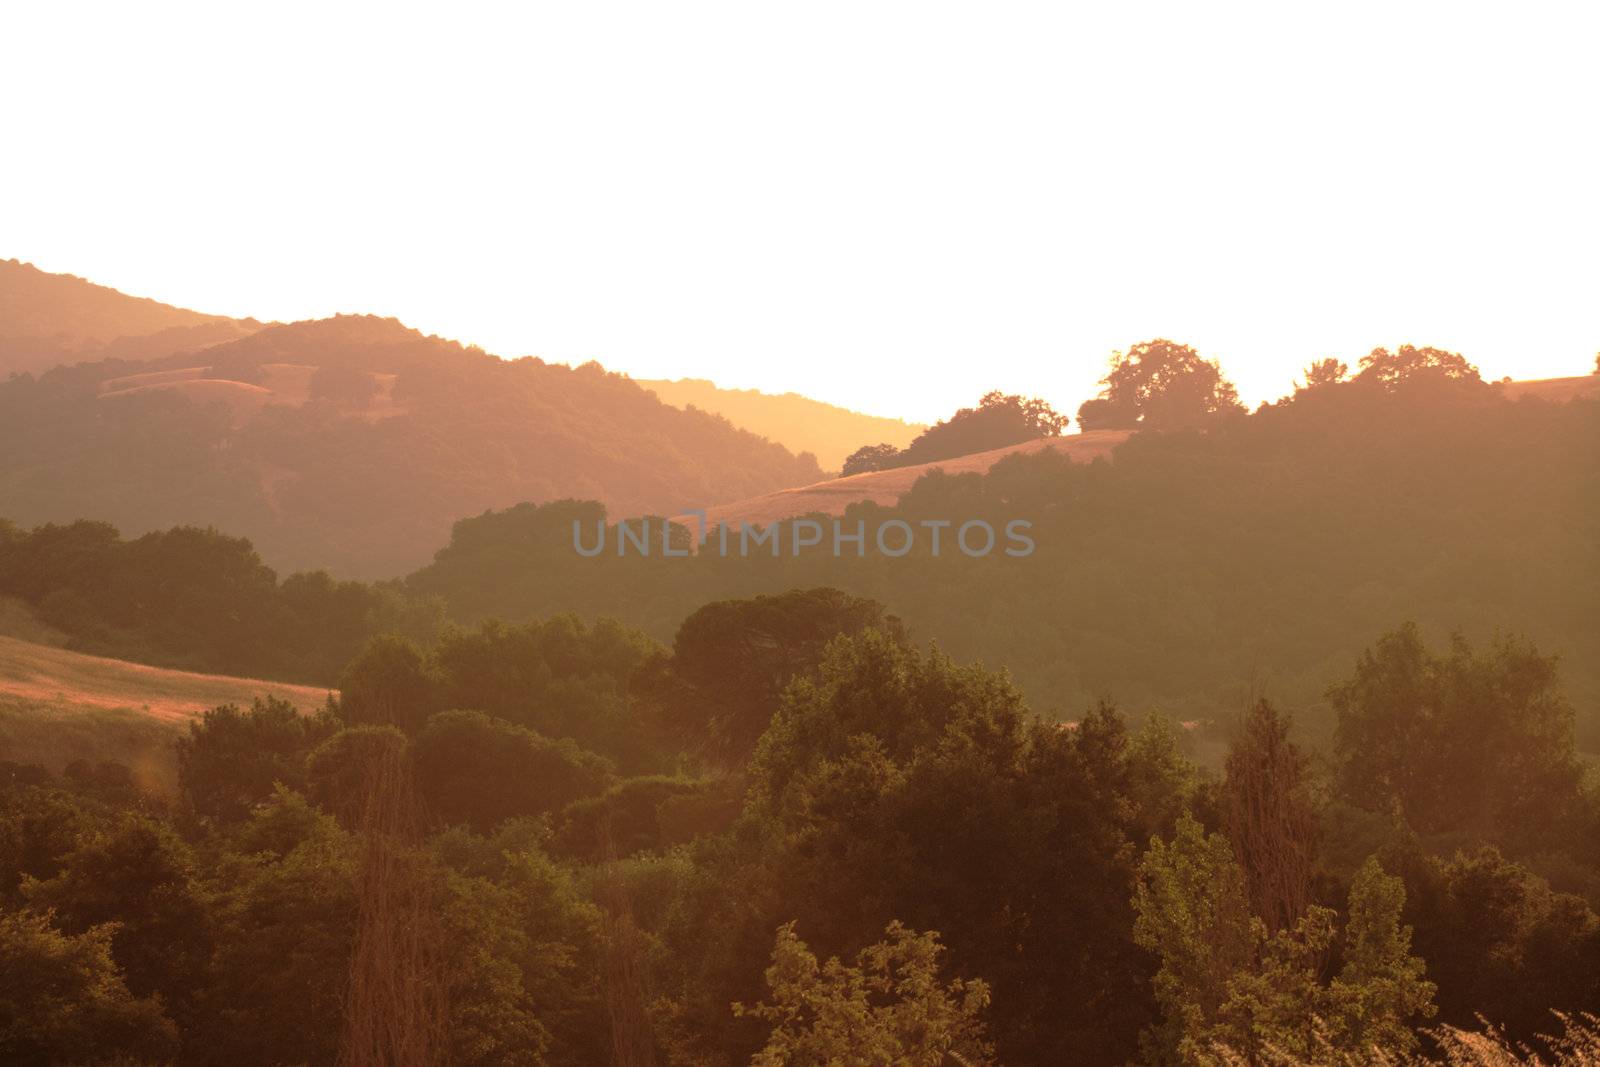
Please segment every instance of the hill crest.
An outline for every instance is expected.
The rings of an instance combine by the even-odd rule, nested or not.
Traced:
[[[508,360],[374,316],[350,315],[263,328],[227,343],[147,361],[110,359],[57,368],[36,378],[0,382],[0,495],[7,518],[25,525],[95,517],[133,534],[185,524],[217,527],[250,538],[268,561],[281,570],[329,567],[347,576],[386,578],[416,568],[445,540],[455,519],[518,503],[576,497],[600,500],[620,514],[666,514],[710,500],[736,499],[817,481],[824,471],[813,461],[704,411],[680,409],[594,362],[573,368],[530,357]]]
[[[0,377],[23,372],[37,373],[61,364],[96,358],[149,359],[181,351],[188,351],[248,335],[262,325],[252,319],[238,319],[202,313],[121,292],[74,275],[49,273],[18,259],[0,260]]]
[[[863,445],[886,443],[902,449],[927,426],[887,417],[869,415],[792,392],[772,394],[753,389],[725,389],[706,379],[683,378],[675,380],[638,380],[638,384],[655,393],[661,400],[678,407],[694,407],[725,417],[736,426],[775,440],[796,452],[812,452],[825,470],[839,470],[847,456]]]

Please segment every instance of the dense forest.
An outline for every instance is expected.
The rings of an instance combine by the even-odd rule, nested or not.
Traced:
[[[17,601],[36,623],[61,636],[61,643],[77,651],[179,669],[330,685],[344,665],[375,633],[396,633],[431,642],[444,621],[442,602],[408,597],[393,585],[333,579],[324,571],[295,573],[280,580],[246,540],[195,527],[180,527],[124,540],[110,524],[86,520],[23,530],[0,518],[0,600]]]
[[[1007,458],[984,475],[927,475],[894,508],[858,504],[839,521],[847,533],[863,523],[869,547],[882,523],[951,522],[947,543],[962,522],[1027,520],[1037,549],[1027,558],[969,558],[949,543],[936,558],[926,536],[901,559],[847,545],[835,556],[831,517],[816,517],[830,535],[798,555],[790,551],[702,551],[690,559],[617,555],[615,547],[592,559],[574,558],[574,522],[591,544],[600,509],[575,502],[523,506],[458,522],[449,545],[404,584],[415,595],[441,596],[454,619],[529,618],[565,611],[617,617],[664,640],[699,602],[825,584],[874,598],[957,657],[1005,666],[1038,709],[1064,717],[1104,694],[1185,718],[1212,718],[1262,691],[1301,711],[1302,725],[1326,737],[1333,724],[1322,692],[1344,663],[1399,616],[1411,617],[1437,639],[1458,628],[1484,640],[1509,627],[1562,656],[1586,748],[1600,750],[1600,554],[1600,404],[1506,400],[1483,383],[1428,379],[1412,383],[1367,380],[1320,385],[1208,429],[1134,434],[1107,463],[1075,464],[1053,453]]]
[[[268,562],[291,569],[328,568],[344,577],[385,578],[424,563],[458,517],[527,500],[577,496],[602,500],[622,514],[677,510],[816,481],[823,475],[816,462],[705,413],[671,408],[626,378],[590,364],[575,369],[530,358],[510,361],[407,329],[393,320],[346,316],[264,329],[231,343],[146,361],[107,359],[0,382],[0,495],[6,518],[27,524],[103,519],[134,535],[178,524],[210,526],[250,538]]]
[[[575,554],[574,522],[589,541],[607,512],[596,502],[526,504],[460,521],[432,564],[401,580],[367,585],[312,572],[277,578],[243,541],[191,527],[121,541],[113,528],[86,522],[34,529],[0,527],[0,595],[21,599],[79,649],[177,667],[327,685],[367,636],[394,629],[426,642],[444,620],[536,619],[565,612],[617,618],[663,641],[703,602],[826,584],[875,599],[955,656],[1006,667],[1037,709],[1061,719],[1103,695],[1191,720],[1217,720],[1260,691],[1296,710],[1303,728],[1326,742],[1333,725],[1324,690],[1339,668],[1397,617],[1412,617],[1436,640],[1459,628],[1481,640],[1513,628],[1562,657],[1584,747],[1600,750],[1600,617],[1600,565],[1593,548],[1600,523],[1600,408],[1593,402],[1506,401],[1495,391],[1451,384],[1402,388],[1350,382],[1319,386],[1202,432],[1137,433],[1107,463],[1078,464],[1051,453],[1009,458],[985,475],[926,476],[892,509],[859,504],[840,520],[843,529],[893,522],[1029,521],[1032,556],[970,558],[949,546],[935,558],[927,538],[906,557],[832,552],[831,535],[799,555],[703,551],[690,558]]]
[[[1222,379],[1153,373],[1192,364],[1180,346],[1158,341],[1117,357],[1102,405],[1079,415],[1135,429],[1110,460],[1078,465],[1053,451],[1007,458],[983,474],[927,474],[897,503],[814,517],[815,543],[788,536],[746,552],[661,519],[631,543],[596,499],[526,503],[460,520],[429,566],[383,582],[339,581],[321,570],[278,576],[247,540],[198,525],[124,536],[106,522],[0,523],[0,593],[74,648],[174,666],[338,686],[318,715],[272,699],[215,708],[174,737],[175,791],[152,794],[123,762],[0,763],[0,1060],[22,1064],[398,1063],[671,1065],[978,1064],[1314,1065],[1551,1063],[1592,1064],[1600,1054],[1600,556],[1600,402],[1508,399],[1456,356],[1422,348],[1374,352],[1354,377],[1338,363],[1315,364],[1293,396],[1245,414]],[[310,326],[394,339],[315,377],[314,395],[335,412],[448,390],[452,376],[428,380],[434,343],[367,319]],[[936,443],[999,424],[1048,437],[1062,417],[996,393],[928,432]],[[256,333],[220,364],[240,385],[271,381],[300,327]],[[959,530],[1024,522],[1032,551],[968,553]],[[102,383],[109,365],[12,381],[13,390]],[[889,527],[921,532],[904,554],[868,550]],[[559,369],[601,391],[621,380]],[[611,550],[579,554],[600,533]]]
[[[430,650],[393,636],[372,641],[343,672],[341,701],[316,718],[272,702],[213,710],[179,741],[180,797],[141,796],[118,764],[4,768],[0,781],[0,1056],[12,1064],[442,1062],[479,1064],[1314,1063],[1400,1062],[1414,1053],[1479,1064],[1461,1050],[1558,1034],[1595,1052],[1580,1015],[1600,1007],[1600,795],[1584,784],[1557,662],[1518,637],[1430,646],[1406,623],[1344,665],[1328,696],[1337,710],[1336,742],[1317,759],[1293,739],[1289,717],[1264,699],[1236,714],[1220,768],[1196,766],[1182,726],[1158,715],[1131,722],[1110,702],[1083,709],[1070,730],[1040,718],[1003,674],[950,659],[869,600],[820,588],[705,606],[683,624],[669,649],[615,622],[563,618],[452,631]]]

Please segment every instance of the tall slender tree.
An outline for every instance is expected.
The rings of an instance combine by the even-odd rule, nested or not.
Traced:
[[[1221,799],[1227,834],[1246,877],[1252,911],[1274,932],[1294,927],[1309,902],[1315,847],[1315,816],[1309,788],[1310,760],[1289,738],[1289,720],[1262,698],[1246,713],[1241,733],[1231,746],[1226,760]]]

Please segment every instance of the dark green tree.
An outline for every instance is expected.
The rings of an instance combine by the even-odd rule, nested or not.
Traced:
[[[230,822],[242,818],[255,805],[270,797],[277,783],[299,790],[305,789],[304,760],[310,749],[337,730],[337,721],[330,716],[310,717],[300,715],[292,704],[270,697],[255,701],[247,712],[229,704],[206,712],[199,721],[191,722],[188,734],[176,742],[179,783],[193,811]]]
[[[900,451],[891,444],[883,443],[875,445],[865,445],[849,455],[844,461],[841,472],[841,476],[846,476],[880,470],[893,466]]]
[[[982,980],[955,979],[941,985],[940,958],[943,951],[934,932],[919,934],[894,921],[885,929],[886,939],[861,950],[852,966],[833,957],[822,963],[796,935],[793,922],[779,928],[766,978],[772,1000],[751,1007],[735,1004],[734,1011],[775,1024],[766,1045],[751,1061],[753,1067],[818,1067],[846,1063],[875,1067],[914,1065],[933,1067],[952,1061],[974,1067],[994,1063],[991,1049],[984,1039],[983,1014],[989,1003],[989,989]]]
[[[435,711],[443,710],[440,676],[424,652],[413,641],[394,635],[384,635],[372,639],[356,658],[347,666],[340,679],[340,710],[347,723],[370,725],[394,725],[408,733],[415,733]]]
[[[1334,357],[1327,357],[1313,361],[1303,371],[1304,384],[1296,386],[1296,393],[1338,384],[1346,380],[1349,373],[1348,365]]]
[[[1202,424],[1219,416],[1244,413],[1234,386],[1223,377],[1218,362],[1205,360],[1192,348],[1163,338],[1137,344],[1124,352],[1113,353],[1110,372],[1102,381],[1102,395],[1109,407],[1092,414],[1098,424],[1112,411],[1117,422],[1127,418],[1119,413],[1131,413],[1140,427],[1166,429]]]
[[[668,733],[718,766],[735,767],[747,759],[775,713],[785,686],[820,662],[825,647],[831,639],[876,627],[901,641],[904,629],[879,603],[825,587],[707,604],[694,612],[681,625],[674,640],[672,658],[663,671],[642,681],[644,694]]]
[[[553,741],[525,728],[473,711],[448,711],[433,717],[412,743],[418,792],[437,816],[447,823],[463,822],[484,831],[509,818],[555,812],[581,797],[596,795],[606,788],[612,772],[606,760],[580,749],[571,740]]]
[[[126,813],[110,818],[79,841],[76,848],[63,859],[60,872],[47,881],[26,883],[23,893],[34,908],[53,910],[57,925],[70,936],[115,923],[110,939],[112,955],[136,997],[159,993],[177,1020],[185,1022],[214,943],[209,900],[199,880],[193,851],[167,824],[145,815]]]
[[[1414,829],[1423,834],[1460,832],[1525,850],[1558,842],[1582,815],[1581,772],[1575,753],[1572,709],[1560,687],[1556,661],[1519,639],[1502,636],[1480,651],[1457,634],[1443,656],[1428,651],[1417,626],[1409,623],[1383,637],[1360,658],[1353,676],[1329,689],[1329,698],[1338,714],[1336,745],[1338,788],[1351,803],[1381,811],[1395,805]]]
[[[1311,901],[1316,817],[1311,795],[1310,758],[1289,739],[1289,720],[1263,698],[1246,713],[1239,736],[1232,742],[1226,760],[1220,800],[1227,834],[1246,877],[1252,913],[1264,921],[1270,933],[1293,928]]]
[[[1391,391],[1406,386],[1443,382],[1484,385],[1479,370],[1459,354],[1430,347],[1403,345],[1393,352],[1378,347],[1360,360],[1360,370],[1355,380],[1360,383],[1376,385]]]
[[[977,408],[964,408],[924,431],[885,466],[906,466],[943,460],[1059,435],[1069,423],[1068,417],[1057,413],[1044,400],[992,391],[983,396]]]
[[[66,935],[52,925],[46,914],[0,909],[0,1060],[16,1067],[50,1067],[61,1064],[118,1063],[168,1063],[177,1049],[177,1032],[155,997],[135,997],[126,986],[110,952],[111,926],[94,926],[76,935]]]

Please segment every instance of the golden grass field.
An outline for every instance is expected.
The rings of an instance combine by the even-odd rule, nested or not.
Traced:
[[[223,704],[249,705],[254,699],[270,695],[289,702],[304,713],[314,711],[325,703],[328,690],[282,683],[163,669],[78,653],[12,637],[0,636],[0,759],[23,763],[36,763],[56,772],[73,760],[115,760],[129,765],[145,787],[171,795],[176,786],[176,764],[171,742],[205,711]]]
[[[950,474],[985,472],[1001,459],[1011,455],[1053,450],[1083,464],[1110,455],[1113,448],[1129,437],[1129,431],[1103,430],[1043,439],[931,463],[848,476],[707,508],[706,526],[747,524],[761,525],[808,514],[842,515],[848,506],[864,500],[891,506],[922,476],[938,468]],[[698,532],[698,522],[695,516],[678,516],[673,519]]]
[[[230,409],[234,426],[245,424],[269,404],[300,407],[310,400],[311,382],[319,368],[313,365],[268,363],[260,366],[262,380],[260,384],[210,377],[212,367],[200,366],[139,373],[106,380],[100,384],[99,396],[102,400],[144,395],[156,392],[176,393],[197,404],[221,403]],[[393,394],[397,375],[390,373],[370,373],[377,388],[375,395],[360,408],[344,410],[344,414],[375,422],[406,413],[409,409],[406,404],[395,401]]]
[[[1525,397],[1561,402],[1577,399],[1600,398],[1600,375],[1591,374],[1583,376],[1504,382],[1499,384],[1499,388],[1508,399],[1516,400]]]

